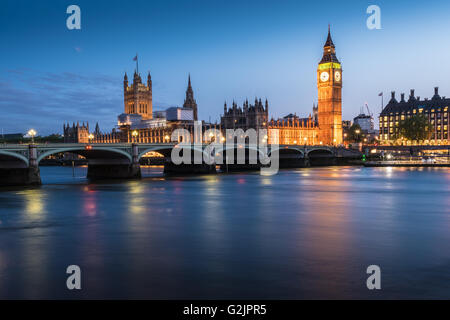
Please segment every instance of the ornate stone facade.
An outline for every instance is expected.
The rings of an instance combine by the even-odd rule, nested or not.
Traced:
[[[318,137],[318,128],[317,124],[311,116],[307,118],[300,118],[297,116],[291,114],[281,119],[275,120],[271,120],[268,125],[268,131],[269,143],[276,143],[286,145],[316,145],[320,144]]]
[[[317,71],[318,97],[318,110],[319,138],[322,143],[326,145],[335,145],[342,144],[343,139],[342,124],[342,99],[341,95],[342,89],[342,70],[341,65],[336,56],[335,47],[331,37],[330,29],[329,27],[327,41],[324,46],[324,51],[322,59],[319,64]]]
[[[439,95],[439,90],[436,86],[432,99],[425,98],[422,101],[420,97],[415,96],[415,90],[411,90],[409,99],[405,101],[405,94],[401,94],[400,102],[396,98],[393,91],[391,99],[382,111],[379,117],[379,123],[380,129],[379,136],[381,144],[397,144],[412,145],[419,144],[446,145],[450,144],[449,126],[450,110],[450,99]],[[429,137],[423,140],[417,141],[412,141],[402,140],[400,134],[400,124],[407,119],[417,115],[421,115],[425,117],[429,124],[430,128]]]
[[[267,99],[265,102],[265,106],[263,106],[261,99],[255,98],[255,101],[253,105],[249,104],[248,100],[244,101],[243,107],[238,107],[236,103],[233,100],[232,106],[228,109],[225,101],[224,108],[224,114],[221,118],[221,127],[225,129],[241,129],[246,130],[252,128],[257,130],[263,128],[267,128],[268,116],[268,111],[269,107]]]
[[[319,99],[318,105],[313,105],[313,114],[306,118],[301,118],[291,114],[281,119],[268,121],[268,103],[266,99],[266,108],[264,109],[260,100],[256,100],[254,106],[248,106],[248,102],[245,102],[243,108],[238,107],[234,102],[229,110],[225,103],[224,112],[221,122],[223,129],[241,128],[245,130],[250,128],[259,129],[264,128],[268,130],[269,143],[311,145],[335,145],[342,144],[343,139],[342,124],[342,106],[341,101],[342,79],[342,72],[341,65],[335,54],[335,47],[331,37],[330,29],[329,28],[322,59],[319,64],[317,71],[318,99]]]
[[[197,104],[194,98],[194,93],[191,84],[191,79],[189,74],[188,81],[188,87],[186,91],[186,97],[183,106],[183,108],[193,109],[194,121],[196,121],[198,120],[198,113]]]
[[[147,120],[152,119],[153,115],[152,92],[152,82],[150,72],[148,74],[147,81],[147,85],[143,84],[140,74],[135,71],[132,85],[128,85],[128,78],[125,72],[124,79],[124,98],[125,114],[137,114],[141,115],[143,120]]]
[[[88,122],[86,125],[83,121],[82,125],[73,123],[73,125],[68,124],[64,124],[63,126],[64,138],[64,143],[89,143],[89,126]]]

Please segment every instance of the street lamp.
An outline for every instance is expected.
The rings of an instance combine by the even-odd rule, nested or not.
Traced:
[[[136,139],[138,135],[138,131],[136,130],[134,130],[132,131],[133,141],[136,142]]]
[[[31,136],[32,142],[34,145],[34,135],[35,137],[37,133],[34,129],[30,129],[28,132],[28,135]]]
[[[170,138],[168,135],[164,135],[166,136],[164,137],[166,142],[168,142]]]
[[[93,138],[94,140],[94,136],[91,132],[88,137],[89,139],[89,143],[92,143]]]

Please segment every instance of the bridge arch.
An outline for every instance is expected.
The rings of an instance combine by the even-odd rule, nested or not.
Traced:
[[[158,146],[154,146],[148,147],[141,149],[139,149],[138,160],[140,159],[146,154],[153,151],[161,154],[166,157],[170,157],[171,154],[173,149],[179,147],[181,148],[186,147],[190,149],[201,153],[203,152],[203,148],[201,146],[199,147],[190,145],[184,146],[183,145],[179,146],[176,144],[177,145]]]
[[[307,151],[307,156],[310,157],[322,157],[326,156],[327,157],[332,156],[334,155],[333,151],[328,148],[315,148]]]
[[[26,166],[28,167],[29,165],[29,159],[25,156],[21,154],[14,152],[4,150],[0,150],[0,155],[3,155],[12,158],[17,159],[23,161]]]
[[[271,155],[273,151],[278,151],[279,155],[284,154],[294,154],[298,153],[301,154],[302,157],[305,157],[305,153],[303,148],[295,146],[287,146],[283,147],[277,146],[279,147],[272,148],[269,153],[269,157]]]
[[[265,157],[266,156],[262,150],[256,146],[250,146],[246,145],[242,148],[246,151],[256,151],[261,157]],[[227,151],[232,151],[236,150],[237,153],[241,148],[235,145],[231,146],[224,145],[226,146],[220,150],[217,150],[217,154],[218,152],[219,154]]]
[[[94,155],[96,154],[98,158],[102,158],[102,153],[107,154],[113,154],[120,155],[120,158],[126,158],[132,164],[132,155],[125,151],[120,149],[107,147],[96,147],[95,145],[91,145],[91,148],[89,149],[77,147],[67,147],[51,149],[44,152],[39,155],[37,159],[38,163],[45,158],[53,154],[69,152],[81,155],[89,159],[89,155]]]

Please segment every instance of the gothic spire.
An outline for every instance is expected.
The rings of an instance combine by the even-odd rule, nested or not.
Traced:
[[[186,91],[186,97],[183,106],[184,108],[188,108],[193,109],[194,120],[197,121],[198,119],[197,103],[196,102],[194,98],[194,93],[192,88],[190,75],[189,73],[188,80],[188,87]]]
[[[328,29],[328,34],[326,42],[324,46],[324,51],[322,59],[319,64],[333,62],[340,63],[336,56],[335,50],[335,46],[332,40],[330,28],[330,25]]]
[[[328,34],[326,42],[324,46],[325,47],[333,47],[333,48],[335,47],[333,42],[332,40],[330,28],[330,23],[328,26]]]

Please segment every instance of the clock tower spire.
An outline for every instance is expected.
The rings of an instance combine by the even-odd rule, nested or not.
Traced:
[[[342,70],[341,65],[336,56],[335,47],[331,35],[330,27],[329,25],[327,39],[324,46],[323,57],[319,63],[317,71],[318,91],[318,111],[319,133],[319,138],[322,143],[326,145],[337,145],[342,143],[343,136],[342,133],[342,102],[341,98],[342,84]]]

